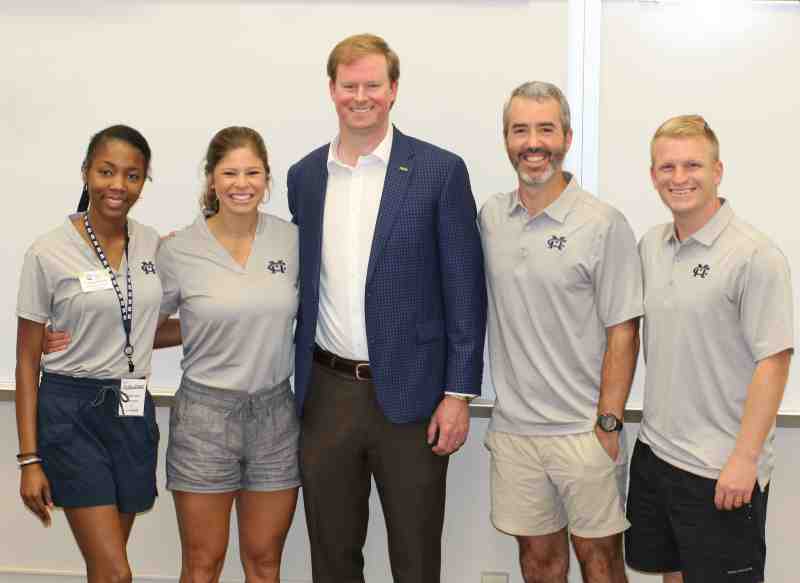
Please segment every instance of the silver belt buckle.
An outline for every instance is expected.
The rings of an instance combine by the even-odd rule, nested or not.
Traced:
[[[369,363],[362,363],[364,362],[356,364],[355,369],[355,376],[356,380],[363,381],[367,381],[371,379],[368,377],[362,377],[360,372],[361,368],[361,367],[365,367],[368,371]]]

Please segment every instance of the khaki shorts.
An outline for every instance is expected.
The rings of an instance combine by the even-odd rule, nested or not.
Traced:
[[[528,436],[488,431],[484,444],[491,453],[491,496],[492,500],[491,521],[498,530],[512,535],[533,536],[554,533],[568,526],[571,533],[584,538],[599,538],[622,532],[631,526],[624,513],[627,470],[627,452],[623,435],[618,460],[612,461],[593,432],[559,436]]]

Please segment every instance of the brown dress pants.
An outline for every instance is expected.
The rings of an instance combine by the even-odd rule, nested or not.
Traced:
[[[310,541],[313,579],[314,583],[364,583],[362,548],[366,539],[371,481],[374,476],[386,522],[391,569],[395,583],[440,583],[441,546],[448,458],[434,455],[426,441],[427,422],[394,425],[385,418],[377,403],[373,382],[360,381],[314,362],[303,414],[300,455],[304,502]]]

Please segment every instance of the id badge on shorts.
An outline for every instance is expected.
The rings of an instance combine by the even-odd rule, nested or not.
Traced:
[[[120,398],[118,401],[118,416],[123,417],[142,417],[144,413],[145,400],[147,387],[147,379],[121,379],[120,392]]]
[[[93,271],[86,271],[79,274],[78,276],[82,291],[85,293],[109,289],[113,288],[111,278],[106,270],[97,270]]]

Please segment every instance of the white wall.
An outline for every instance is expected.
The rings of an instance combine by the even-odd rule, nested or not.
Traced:
[[[782,6],[728,0],[719,1],[672,3],[604,2],[602,21],[602,62],[600,72],[600,94],[599,191],[602,197],[623,210],[639,237],[651,226],[670,220],[649,179],[649,141],[657,127],[670,116],[686,113],[701,113],[718,135],[725,172],[720,190],[741,217],[769,235],[784,252],[795,275],[795,314],[800,306],[800,234],[796,220],[800,207],[792,172],[796,167],[796,140],[800,132],[800,59],[800,5]],[[800,376],[792,373],[782,407],[784,412],[800,414]],[[642,405],[641,373],[628,405]],[[795,316],[795,338],[800,338],[800,327]]]
[[[530,78],[577,83],[568,68],[568,7],[588,10],[582,33],[603,33],[602,54],[591,59],[587,74],[602,75],[600,107],[573,108],[589,127],[601,126],[599,151],[589,143],[582,166],[600,167],[599,194],[621,207],[639,232],[664,216],[647,181],[647,139],[661,117],[687,109],[702,110],[720,130],[728,173],[725,180],[738,210],[769,231],[787,251],[795,245],[793,187],[774,186],[792,166],[792,137],[798,134],[798,8],[767,9],[720,40],[711,34],[684,35],[677,20],[662,19],[668,7],[647,7],[635,2],[605,3],[601,21],[598,0],[540,1],[532,0],[409,2],[308,2],[157,0],[63,2],[42,0],[32,3],[0,3],[0,169],[5,180],[6,212],[0,214],[6,285],[1,287],[0,386],[13,384],[15,282],[24,250],[36,235],[59,223],[76,202],[80,188],[79,165],[90,133],[120,120],[142,129],[154,148],[154,178],[135,213],[137,218],[164,231],[184,225],[195,215],[201,153],[213,131],[232,123],[252,125],[266,136],[274,171],[273,198],[267,210],[286,217],[285,171],[293,161],[334,134],[336,122],[326,92],[324,60],[333,43],[348,34],[370,30],[386,36],[402,58],[401,90],[393,116],[400,129],[452,149],[466,158],[478,200],[514,186],[500,137],[500,108],[510,88]],[[480,571],[506,571],[519,583],[514,540],[495,532],[488,522],[488,457],[480,444],[487,421],[474,418],[470,441],[451,462],[444,548],[444,583],[478,583]],[[18,476],[10,462],[17,449],[12,402],[0,401],[0,458],[9,462],[0,482],[0,580],[15,583],[73,583],[83,566],[61,513],[52,529],[42,530],[17,499]],[[800,428],[778,429],[778,463],[772,487],[768,530],[770,583],[789,583],[798,538],[800,469],[790,461],[800,445]],[[181,561],[171,499],[164,490],[161,457],[162,496],[155,509],[137,520],[129,551],[138,580],[173,580]],[[284,581],[311,581],[302,508],[298,511],[284,559]],[[389,583],[384,529],[375,500],[366,552],[369,582]],[[175,388],[178,376],[176,351],[160,352],[154,362],[156,387]],[[242,580],[233,543],[224,575],[230,581]],[[166,444],[167,410],[159,407],[158,416]],[[631,574],[631,583],[651,583],[658,579]],[[711,23],[693,20],[702,32]],[[596,102],[596,93],[577,93]],[[580,580],[575,568],[569,582]]]
[[[266,210],[288,217],[285,178],[289,165],[336,134],[336,117],[328,94],[325,64],[332,46],[347,35],[371,30],[384,36],[401,57],[401,78],[393,118],[400,130],[460,153],[470,169],[473,191],[480,202],[498,191],[513,188],[515,182],[502,145],[501,107],[510,89],[533,74],[565,86],[567,65],[567,2],[482,1],[452,2],[366,2],[176,1],[136,0],[125,2],[40,0],[28,3],[0,2],[0,53],[4,56],[0,84],[0,170],[13,212],[0,213],[0,229],[4,242],[0,254],[9,284],[0,287],[0,328],[15,329],[16,280],[25,250],[36,236],[61,223],[76,206],[81,187],[80,166],[90,134],[112,123],[125,122],[143,131],[153,150],[153,182],[147,185],[132,215],[164,232],[189,224],[197,213],[201,160],[210,137],[222,126],[248,124],[261,132],[267,142],[273,172],[272,199]],[[179,371],[175,352],[157,354],[153,364],[155,386],[177,388]],[[0,335],[0,384],[12,382],[14,361],[14,334]],[[531,51],[531,35],[548,48],[542,53]]]

